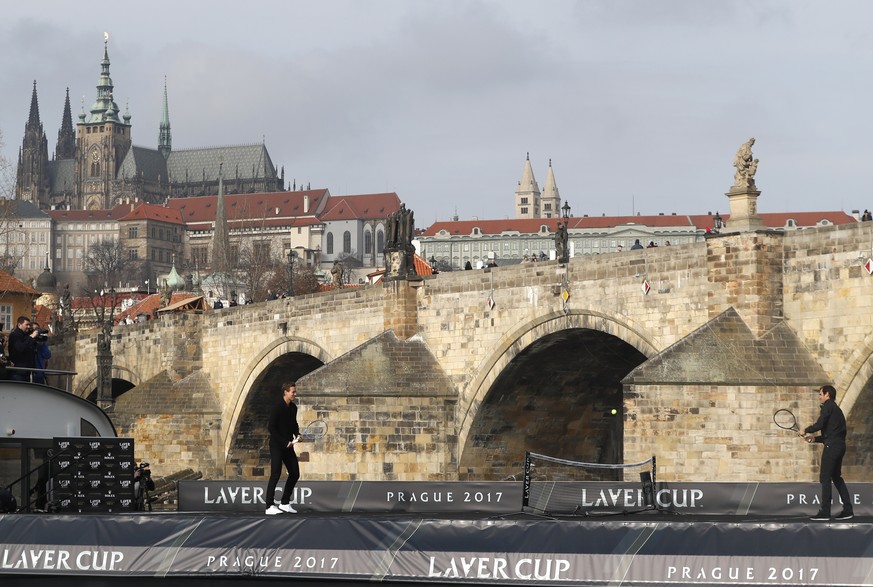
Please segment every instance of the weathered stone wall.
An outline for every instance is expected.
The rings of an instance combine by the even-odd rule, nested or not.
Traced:
[[[793,433],[776,427],[772,420],[775,410],[782,408],[791,409],[804,426],[812,423],[818,414],[818,397],[807,389],[728,386],[643,386],[629,385],[625,392],[625,408],[624,437],[626,462],[640,462],[654,455],[657,459],[657,474],[659,479],[677,481],[793,481],[814,479],[820,446],[808,445]]]
[[[853,225],[806,230],[787,236],[785,245],[784,282],[784,301],[786,318],[813,354],[817,357],[837,388],[841,405],[850,411],[873,375],[870,358],[873,353],[873,277],[864,269],[864,264],[873,254],[873,223],[867,222]]]
[[[111,415],[120,436],[133,437],[137,461],[148,461],[157,475],[165,475],[187,468],[201,472],[208,478],[222,477],[224,456],[220,443],[221,422],[219,405],[209,380],[202,371],[177,381],[172,380],[168,374],[164,373],[120,396],[116,402]]]

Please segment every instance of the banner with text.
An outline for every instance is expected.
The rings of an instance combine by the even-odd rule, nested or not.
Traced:
[[[552,585],[839,585],[852,586],[873,585],[873,557],[869,557],[873,528],[870,524],[746,523],[653,522],[521,519],[456,520],[286,516],[97,514],[85,515],[70,514],[65,516],[0,515],[0,576],[128,577],[134,576],[210,578],[244,577],[389,582]]]
[[[486,482],[300,481],[289,502],[302,512],[428,513],[477,513],[504,514],[522,511],[522,484],[518,482]],[[685,514],[716,515],[758,515],[799,516],[810,515],[819,509],[820,483],[683,483],[661,482],[656,484],[653,499],[655,508]],[[647,509],[640,484],[616,482],[533,482],[529,502],[533,511],[557,514],[573,514],[580,515],[631,512]],[[266,508],[266,482],[222,481],[179,481],[179,511],[198,512],[260,512]],[[849,487],[855,513],[859,515],[873,515],[873,483],[851,483]],[[558,494],[574,496],[572,500],[562,499],[559,504],[547,497]],[[281,484],[274,499],[281,497]],[[833,507],[836,513],[842,507],[837,503]]]

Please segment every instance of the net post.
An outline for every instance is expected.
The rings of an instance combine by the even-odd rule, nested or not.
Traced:
[[[523,479],[523,495],[522,504],[523,508],[529,506],[531,481],[530,477],[531,471],[531,463],[530,452],[526,450],[525,457]]]

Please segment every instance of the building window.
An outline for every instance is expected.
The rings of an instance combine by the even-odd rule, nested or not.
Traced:
[[[10,331],[13,327],[12,318],[13,309],[12,305],[8,304],[0,304],[0,330]]]
[[[138,238],[138,227],[136,226],[133,226],[129,227],[129,238],[134,239],[134,238]]]
[[[270,241],[264,242],[257,242],[253,244],[253,255],[255,259],[259,259],[268,260],[270,257]]]
[[[196,268],[203,267],[207,266],[208,262],[208,251],[207,247],[197,247],[192,249],[192,259],[194,264]]]
[[[351,251],[351,234],[349,231],[345,231],[343,235],[343,253],[349,254]]]
[[[369,230],[364,233],[364,252],[369,255],[372,251],[372,234]]]
[[[379,254],[383,253],[384,247],[384,234],[382,230],[378,230],[376,234],[376,238],[377,248],[376,253]]]
[[[526,205],[529,203],[528,198],[526,197],[522,197],[520,203]]]
[[[132,261],[137,260],[138,258],[138,250],[136,249],[129,249],[128,252],[128,259]]]
[[[528,208],[526,207],[522,207],[520,211],[521,214],[528,214]]]
[[[333,234],[328,232],[326,242],[326,254],[331,255],[334,253],[334,249]]]

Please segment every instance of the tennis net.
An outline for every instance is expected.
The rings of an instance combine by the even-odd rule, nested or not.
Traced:
[[[655,456],[638,463],[618,464],[588,463],[563,459],[527,451],[525,458],[523,481],[523,508],[547,514],[584,515],[618,513],[625,513],[655,509],[654,491],[656,480],[656,460]]]

